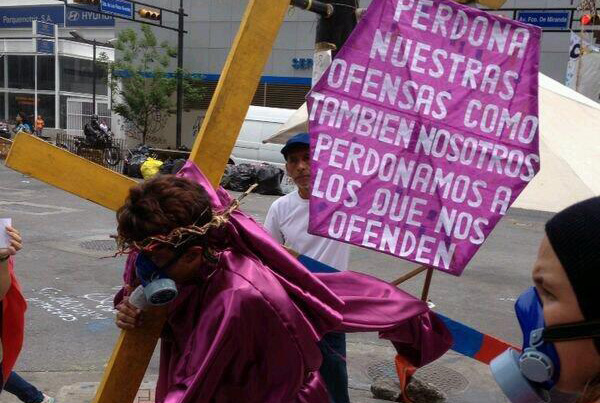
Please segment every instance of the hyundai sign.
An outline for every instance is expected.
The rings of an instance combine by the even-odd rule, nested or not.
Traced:
[[[67,6],[65,15],[66,17],[66,26],[73,27],[78,26],[80,27],[85,26],[114,27],[115,21],[113,17],[100,14],[96,12],[98,8],[93,6],[87,6],[77,5],[77,8]]]

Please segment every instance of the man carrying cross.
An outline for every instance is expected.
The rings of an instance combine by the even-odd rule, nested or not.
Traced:
[[[124,251],[131,252],[125,275],[126,282],[131,286],[137,285],[134,261],[148,260],[177,284],[179,295],[169,306],[167,323],[162,336],[161,363],[156,396],[157,402],[180,403],[207,401],[224,402],[238,401],[268,403],[292,402],[321,403],[330,400],[320,373],[321,355],[317,343],[328,332],[381,331],[381,336],[392,341],[398,352],[416,366],[421,366],[437,358],[450,347],[450,339],[446,329],[425,303],[376,278],[352,272],[313,275],[267,234],[263,228],[239,210],[224,190],[213,191],[206,179],[193,163],[188,163],[177,177],[165,176],[151,180],[132,188],[124,206],[117,213],[119,238]],[[124,298],[118,306],[117,325],[125,330],[140,326],[145,316]]]

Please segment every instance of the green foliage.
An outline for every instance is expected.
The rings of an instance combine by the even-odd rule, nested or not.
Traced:
[[[172,97],[177,87],[177,79],[166,74],[167,69],[177,55],[177,50],[169,45],[166,41],[159,44],[149,25],[142,24],[140,32],[130,28],[120,31],[115,46],[118,59],[110,64],[106,55],[102,55],[101,59],[108,63],[112,79],[109,84],[112,90],[114,112],[123,117],[128,123],[131,129],[141,135],[142,143],[146,143],[146,137],[157,133],[164,128],[170,116],[175,113],[175,103]],[[184,100],[185,104],[192,107],[199,104],[203,97],[203,92],[198,84],[200,80],[196,80],[184,72],[177,69],[176,73],[183,75]]]

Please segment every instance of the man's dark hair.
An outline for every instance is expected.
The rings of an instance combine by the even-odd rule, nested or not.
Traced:
[[[208,194],[202,186],[189,180],[171,175],[161,175],[131,188],[125,203],[117,212],[118,230],[119,236],[130,241],[140,241],[152,236],[169,234],[173,229],[194,224],[200,226],[209,222],[213,218]]]

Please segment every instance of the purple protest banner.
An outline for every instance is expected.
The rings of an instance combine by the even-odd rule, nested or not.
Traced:
[[[308,97],[312,180],[309,232],[383,252],[459,275],[512,203],[539,170],[538,129],[538,77],[540,29],[449,1],[435,0],[374,0],[361,21]]]

